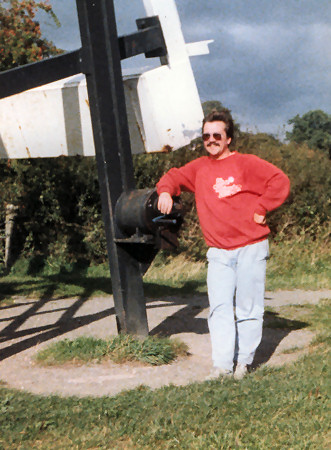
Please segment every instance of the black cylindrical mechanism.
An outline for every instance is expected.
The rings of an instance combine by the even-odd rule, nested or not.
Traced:
[[[159,228],[166,228],[178,230],[182,222],[182,207],[179,199],[174,199],[174,205],[172,211],[169,215],[164,215],[157,209],[158,195],[155,189],[142,189],[138,190],[132,190],[128,192],[123,192],[117,202],[115,211],[116,223],[122,231],[130,237],[138,231],[143,234],[155,234]]]

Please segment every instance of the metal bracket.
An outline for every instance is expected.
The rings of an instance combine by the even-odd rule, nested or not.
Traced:
[[[135,56],[139,54],[145,53],[146,58],[155,57],[162,57],[167,55],[167,50],[162,30],[158,16],[154,16],[135,20],[139,31],[119,38],[119,44],[121,60]]]

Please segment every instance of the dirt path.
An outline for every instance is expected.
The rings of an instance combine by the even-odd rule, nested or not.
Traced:
[[[169,384],[183,385],[195,381],[202,381],[211,369],[209,333],[207,327],[208,301],[205,295],[190,297],[166,297],[147,300],[147,309],[149,328],[152,334],[160,333],[179,338],[189,346],[191,357],[180,359],[169,365],[152,367],[132,363],[119,365],[110,362],[78,366],[40,367],[33,363],[33,357],[39,350],[53,341],[86,335],[104,338],[117,334],[112,297],[87,299],[79,298],[49,300],[45,299],[37,300],[26,299],[22,297],[16,298],[13,305],[0,307],[0,352],[0,378],[8,386],[40,394],[51,394],[85,396],[113,395],[124,389],[131,389],[143,384],[155,388]],[[262,342],[257,352],[255,364],[265,364],[271,366],[280,365],[294,360],[305,352],[315,334],[306,329],[293,330],[265,328]],[[331,290],[319,291],[295,291],[266,292],[266,305],[276,309],[284,305],[293,304],[317,303],[322,298],[331,298]],[[297,346],[297,351],[287,354],[282,352]]]

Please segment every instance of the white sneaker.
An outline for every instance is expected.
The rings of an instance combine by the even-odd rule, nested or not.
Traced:
[[[232,371],[228,370],[218,367],[214,367],[211,371],[209,375],[205,378],[206,381],[210,380],[214,380],[219,378],[223,378],[232,377],[233,374]]]
[[[236,380],[240,380],[248,373],[247,366],[248,365],[242,365],[244,364],[237,363],[237,365],[234,373],[234,377]]]

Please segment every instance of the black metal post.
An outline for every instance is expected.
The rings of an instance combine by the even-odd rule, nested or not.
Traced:
[[[82,52],[84,72],[86,75],[92,122],[98,172],[102,203],[113,292],[118,328],[119,332],[124,332],[144,336],[148,334],[148,328],[142,278],[138,259],[131,255],[128,246],[116,244],[116,239],[121,239],[123,235],[116,225],[114,218],[115,204],[122,193],[135,188],[131,151],[120,60],[120,55],[113,0],[76,0],[82,43]]]
[[[142,53],[147,57],[164,57],[167,53],[166,46],[158,17],[149,17],[137,20],[138,32],[118,38],[117,33],[113,0],[76,0],[82,43],[81,49],[0,73],[0,99],[81,72],[86,75],[100,188],[108,252],[118,331],[144,336],[148,334],[148,330],[145,301],[143,291],[142,273],[146,270],[157,252],[156,240],[138,231],[135,235],[129,237],[117,226],[115,218],[115,209],[117,201],[122,194],[131,194],[135,186],[124,93],[120,60]],[[159,232],[157,240],[164,242],[166,237]]]

